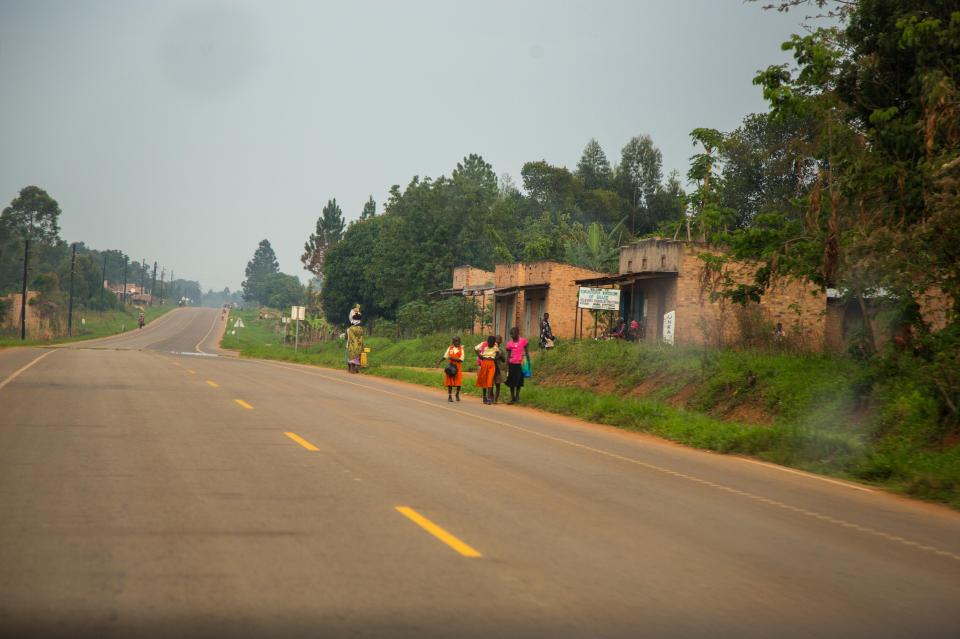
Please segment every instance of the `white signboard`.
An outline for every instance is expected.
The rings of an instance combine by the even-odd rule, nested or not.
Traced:
[[[291,306],[291,320],[305,320],[305,307],[301,306]]]
[[[580,287],[578,297],[578,308],[582,308],[598,310],[617,311],[620,307],[620,289],[615,289],[584,287]]]
[[[675,311],[669,311],[663,315],[663,341],[671,345],[674,345],[675,321]]]
[[[238,318],[235,323],[234,328],[241,328],[245,327],[245,325],[242,320],[243,319]]]

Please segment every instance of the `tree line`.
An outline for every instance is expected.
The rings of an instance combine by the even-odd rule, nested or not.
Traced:
[[[814,7],[831,20],[821,24],[811,19],[804,35],[794,35],[782,48],[793,53],[793,62],[760,70],[754,80],[769,104],[768,112],[748,114],[733,132],[694,127],[690,135],[693,152],[685,179],[674,173],[663,178],[660,152],[647,134],[629,139],[613,164],[597,140],[590,140],[573,170],[538,159],[522,165],[519,187],[509,175],[498,176],[481,155],[469,154],[448,174],[434,178],[415,176],[403,187],[394,185],[380,215],[371,199],[361,216],[346,224],[336,200],[329,201],[305,247],[302,262],[322,283],[320,303],[328,321],[341,324],[352,304],[362,303],[367,316],[397,319],[401,308],[449,286],[452,267],[463,264],[489,269],[498,261],[557,259],[603,271],[616,269],[617,246],[641,236],[657,236],[704,242],[727,248],[729,257],[754,260],[760,267],[753,283],[723,283],[712,293],[742,304],[757,301],[779,277],[802,276],[866,309],[865,299],[883,300],[900,334],[906,336],[943,408],[956,420],[960,414],[960,252],[960,92],[960,12],[954,3],[919,0],[783,0],[767,8],[783,10]],[[946,301],[947,330],[932,330],[917,301],[932,291]],[[877,352],[878,340],[868,334],[864,354]],[[721,272],[725,257],[704,265]]]
[[[28,185],[20,191],[0,214],[0,297],[22,291],[26,239],[30,242],[27,270],[27,289],[39,293],[33,303],[43,318],[49,319],[63,315],[68,304],[71,267],[73,271],[73,291],[75,307],[93,310],[117,309],[118,297],[103,288],[104,279],[115,285],[122,285],[125,276],[128,283],[144,287],[149,291],[154,285],[154,264],[131,258],[119,249],[96,250],[81,242],[68,243],[60,236],[60,217],[62,213],[59,203],[42,188]],[[158,269],[155,296],[160,296],[160,278],[163,277],[164,298],[177,300],[184,296],[200,304],[203,294],[198,282],[185,279],[171,279],[169,275]],[[73,263],[74,246],[77,260]]]

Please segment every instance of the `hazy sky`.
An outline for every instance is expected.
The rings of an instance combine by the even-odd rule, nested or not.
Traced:
[[[448,175],[461,157],[475,152],[518,183],[523,162],[541,159],[573,168],[588,138],[597,137],[613,163],[629,137],[648,132],[663,152],[665,173],[674,167],[685,174],[692,148],[688,135],[694,127],[735,128],[745,114],[765,110],[759,90],[750,83],[756,70],[787,60],[778,45],[799,28],[802,14],[779,14],[739,0],[507,1],[300,2],[0,0],[0,203],[7,204],[22,186],[36,183],[61,203],[63,236],[99,248],[118,248],[214,288],[239,287],[245,266],[261,238],[271,240],[283,270],[305,278],[298,256],[326,200],[335,196],[349,219],[356,218],[369,194],[381,208],[391,184],[405,185],[412,176]]]

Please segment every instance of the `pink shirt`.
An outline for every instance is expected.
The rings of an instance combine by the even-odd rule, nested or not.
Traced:
[[[521,364],[523,361],[525,347],[528,345],[528,340],[522,337],[517,341],[508,341],[505,346],[509,353],[508,363],[513,364]]]

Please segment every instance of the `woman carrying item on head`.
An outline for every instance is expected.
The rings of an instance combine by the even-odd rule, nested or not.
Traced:
[[[363,329],[360,325],[362,316],[359,305],[357,305],[349,312],[348,319],[351,325],[346,332],[346,355],[349,373],[359,373],[361,362],[361,355],[363,351],[363,339],[364,333]]]
[[[494,388],[493,403],[498,404],[501,389],[501,385],[504,381],[507,364],[502,345],[502,336],[496,334],[495,339],[495,343],[498,349],[497,355],[494,361],[495,365]]]
[[[529,364],[528,341],[520,336],[519,327],[512,327],[510,333],[511,340],[506,343],[505,348],[507,352],[508,370],[507,380],[506,382],[511,392],[511,397],[510,404],[518,403],[520,399],[520,390],[523,386],[524,380],[522,369],[525,356]]]
[[[541,321],[540,330],[539,345],[541,349],[546,349],[553,348],[555,344],[555,337],[552,332],[552,328],[549,321],[549,313],[544,313]]]
[[[481,387],[483,398],[483,404],[493,404],[493,391],[494,379],[496,372],[496,365],[495,360],[500,351],[499,347],[497,346],[495,336],[491,335],[485,341],[478,344],[475,348],[480,360],[480,367],[476,379],[476,386]]]
[[[456,401],[460,402],[460,394],[462,383],[462,367],[465,352],[459,336],[454,336],[451,341],[451,345],[447,349],[440,362],[447,361],[447,365],[444,369],[444,384],[447,388],[448,392],[448,402],[453,402],[452,389],[456,388]]]

